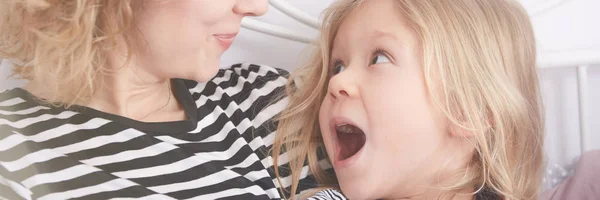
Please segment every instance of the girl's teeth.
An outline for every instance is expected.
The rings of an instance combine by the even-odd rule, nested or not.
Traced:
[[[353,133],[354,130],[352,126],[348,126],[347,124],[342,124],[344,125],[339,125],[337,128],[337,130],[341,133],[343,133],[348,134]]]

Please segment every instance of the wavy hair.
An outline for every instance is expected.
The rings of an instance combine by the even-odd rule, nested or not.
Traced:
[[[68,107],[74,104],[84,104],[89,101],[92,96],[102,82],[102,74],[111,71],[106,65],[106,53],[114,49],[118,42],[124,41],[129,61],[135,48],[134,19],[135,14],[141,7],[141,1],[137,0],[2,0],[0,4],[0,59],[7,59],[14,65],[13,72],[16,77],[43,84],[45,92],[50,96],[44,96],[44,100],[50,103]]]

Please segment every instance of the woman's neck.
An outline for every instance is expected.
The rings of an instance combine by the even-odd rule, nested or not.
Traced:
[[[182,105],[180,105],[174,95],[171,85],[170,79],[163,77],[156,76],[147,69],[139,66],[132,61],[127,66],[119,65],[109,65],[110,72],[103,74],[94,80],[97,87],[89,101],[80,106],[86,106],[104,112],[125,117],[139,121],[148,122],[160,122],[184,120],[186,116]],[[43,99],[53,95],[46,92],[44,83],[42,83],[32,80],[23,88],[31,93]],[[125,63],[124,59],[119,60],[109,59],[109,63]]]
[[[177,121],[185,119],[185,113],[182,105],[180,105],[174,95],[169,77],[155,70],[148,64],[140,64],[145,60],[152,60],[142,57],[133,56],[129,59],[123,55],[127,55],[127,51],[123,46],[119,45],[112,51],[108,52],[107,57],[107,67],[110,72],[104,74],[99,80],[103,80],[98,89],[94,94],[87,106],[101,111],[122,116],[140,121],[149,122],[154,122]]]
[[[123,57],[108,54],[108,66],[112,72],[104,74],[101,78],[103,81],[87,106],[101,111],[123,116],[139,121],[152,122],[177,121],[185,119],[185,114],[182,107],[178,102],[174,95],[169,78],[160,76],[160,73],[152,73],[151,67],[143,67],[135,61],[143,58],[133,59],[129,62]]]
[[[171,89],[169,80],[164,80],[140,77],[137,70],[132,70],[128,68],[124,68],[117,73],[103,77],[104,82],[98,89],[87,106],[101,111],[118,115],[141,121],[163,121],[160,116],[164,113],[180,110],[177,102]]]

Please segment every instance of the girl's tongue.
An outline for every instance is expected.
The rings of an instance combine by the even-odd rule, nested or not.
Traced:
[[[345,124],[343,125],[336,126],[336,130],[338,142],[338,151],[339,155],[338,160],[345,160],[351,157],[357,153],[364,145],[366,141],[366,137],[363,131],[357,127],[352,125]]]

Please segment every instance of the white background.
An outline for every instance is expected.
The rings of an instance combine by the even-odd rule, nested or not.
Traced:
[[[576,68],[562,68],[560,69],[540,69],[539,73],[546,109],[546,126],[547,130],[546,149],[550,163],[567,164],[580,153],[579,123],[576,81]],[[600,0],[566,0],[560,6],[532,17],[537,38],[540,52],[558,52],[591,49],[600,50]],[[223,56],[222,67],[235,63],[248,62],[268,65],[292,71],[302,59],[302,53],[306,46],[302,44],[265,35],[248,30],[242,29],[232,48]],[[589,69],[589,86],[590,92],[588,121],[592,136],[591,140],[594,148],[600,148],[600,93],[600,66],[596,66]],[[300,33],[315,37],[317,32],[293,20],[272,7],[266,15],[258,18],[259,20],[288,28]],[[318,18],[322,9],[334,0],[286,0],[291,4]],[[5,62],[0,67],[0,91],[22,85],[22,82],[4,78],[10,74],[10,67]],[[541,6],[562,0],[522,0],[523,4],[531,13]]]

